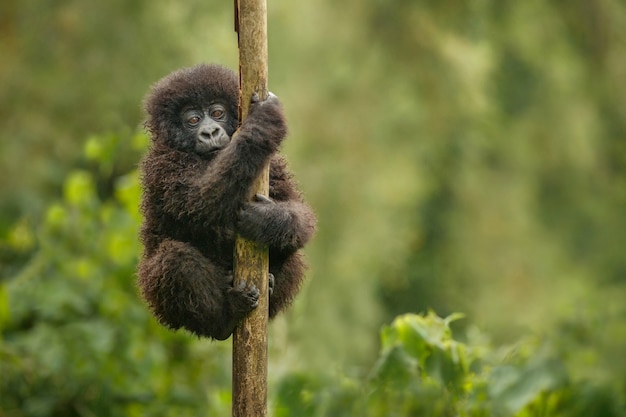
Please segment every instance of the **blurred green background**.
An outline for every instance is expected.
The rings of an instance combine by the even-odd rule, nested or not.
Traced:
[[[319,215],[319,232],[306,251],[311,266],[307,283],[292,309],[273,323],[270,330],[270,415],[422,415],[626,415],[626,4],[619,0],[488,1],[362,0],[300,2],[270,0],[268,6],[270,89],[280,97],[287,114],[291,134],[283,149],[307,199]],[[139,190],[135,166],[149,142],[142,131],[142,98],[152,83],[176,68],[211,61],[236,69],[237,51],[232,2],[147,0],[78,1],[2,0],[0,14],[0,416],[166,416],[229,415],[230,398],[230,343],[210,342],[161,329],[149,315],[134,287],[136,261],[141,250],[137,240]],[[379,329],[400,314],[431,311],[444,317],[460,311],[466,318],[450,323],[456,339],[472,353],[458,391],[446,377],[434,392],[428,390],[432,367],[408,360],[400,363],[418,373],[391,372],[393,385],[371,375],[375,363],[381,364]],[[485,384],[502,388],[495,365],[476,370],[486,357],[497,356],[520,375],[530,368],[532,395],[515,391],[516,407],[502,408],[496,388],[481,396],[473,377],[485,375]],[[413,398],[458,400],[454,410],[412,408],[393,395],[380,401],[380,407],[350,408],[373,399],[372,392],[408,392],[409,380],[417,383]],[[541,385],[532,364],[543,355],[556,360],[566,376],[567,385]],[[457,362],[446,338],[441,346],[429,338],[427,356],[439,348]],[[391,357],[394,348],[387,330],[382,333],[383,358]],[[541,400],[561,410],[536,407]],[[425,327],[439,330],[436,319]]]

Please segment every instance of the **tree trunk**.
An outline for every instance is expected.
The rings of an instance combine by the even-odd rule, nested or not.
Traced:
[[[259,305],[237,327],[233,335],[233,384],[232,413],[233,417],[265,417],[267,412],[267,327],[269,306],[268,291],[268,279],[269,267],[268,248],[237,236],[234,258],[234,269],[235,285],[242,281],[253,283],[260,290]],[[267,98],[267,31],[266,0],[235,0],[235,29],[238,33],[240,90],[239,105],[239,121],[243,121],[247,115],[252,94],[256,92],[261,100]],[[264,168],[254,186],[256,193],[269,195],[269,165]]]

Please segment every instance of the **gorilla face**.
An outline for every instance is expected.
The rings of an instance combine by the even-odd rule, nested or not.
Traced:
[[[162,142],[175,149],[204,156],[212,155],[216,151],[224,148],[229,142],[238,125],[238,96],[239,92],[238,79],[235,73],[223,67],[212,65],[200,65],[195,67],[181,69],[170,74],[152,86],[151,93],[147,96],[144,104],[148,117],[145,124],[154,141]]]
[[[181,115],[182,126],[186,133],[186,138],[184,142],[190,145],[197,154],[206,154],[221,149],[229,143],[232,133],[232,116],[228,114],[226,106],[220,102],[216,102],[204,108],[199,108],[189,107],[184,110]]]

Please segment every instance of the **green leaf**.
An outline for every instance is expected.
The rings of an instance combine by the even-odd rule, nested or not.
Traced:
[[[0,282],[0,330],[4,328],[9,322],[11,317],[11,313],[10,313],[8,296],[6,286]],[[2,334],[0,331],[0,336]],[[1,343],[1,336],[0,341]]]
[[[415,359],[408,355],[402,346],[393,346],[385,351],[379,358],[372,371],[371,377],[377,384],[392,384],[398,386],[407,385],[417,374],[417,367],[418,363]]]
[[[86,206],[96,199],[95,188],[93,180],[90,174],[85,171],[76,171],[71,173],[64,185],[64,197],[67,202],[73,205],[80,206]]]
[[[489,389],[489,395],[499,406],[511,413],[516,413],[534,401],[544,392],[561,388],[567,383],[567,374],[562,362],[556,359],[542,356],[536,356],[522,368],[509,365],[497,366],[491,373]]]

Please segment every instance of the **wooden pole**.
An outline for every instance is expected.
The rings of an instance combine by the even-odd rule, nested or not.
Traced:
[[[252,282],[260,290],[259,305],[237,327],[233,335],[233,368],[232,417],[265,417],[267,413],[267,327],[269,307],[268,292],[268,282],[269,264],[268,249],[238,236],[235,244],[234,265],[235,284],[241,281]],[[266,0],[235,0],[235,29],[238,35],[240,92],[239,103],[239,121],[243,121],[247,114],[252,94],[256,92],[261,100],[266,99],[268,94],[267,81],[268,77],[267,52],[267,11]],[[264,168],[254,186],[257,193],[269,195],[269,165]]]

